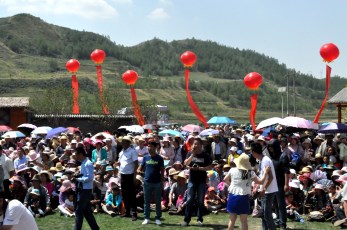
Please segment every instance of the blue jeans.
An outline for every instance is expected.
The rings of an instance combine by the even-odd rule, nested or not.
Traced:
[[[275,207],[277,218],[279,218],[280,223],[280,227],[286,228],[287,219],[287,215],[285,199],[285,195],[284,186],[278,186],[278,192],[276,192],[275,198],[276,202],[275,203]]]
[[[78,192],[77,197],[75,208],[75,223],[74,230],[80,230],[82,229],[83,219],[85,217],[90,227],[90,229],[95,230],[99,230],[99,226],[97,224],[92,212],[91,207],[90,200],[92,193],[92,189],[83,189],[82,191]]]
[[[152,200],[153,194],[154,196],[156,207],[156,215],[155,219],[161,220],[160,219],[162,215],[161,208],[162,183],[161,182],[157,183],[152,183],[144,182],[144,217],[145,219],[149,219],[150,217],[150,205]]]
[[[206,191],[206,183],[196,183],[188,182],[188,195],[186,205],[185,216],[184,221],[188,223],[191,221],[192,211],[193,206],[196,199],[197,197],[197,205],[198,209],[197,214],[198,217],[197,220],[203,222],[204,199],[204,198]]]
[[[263,212],[262,219],[262,230],[276,230],[276,228],[272,215],[272,207],[275,195],[277,194],[275,193],[266,193],[262,200],[262,208]]]

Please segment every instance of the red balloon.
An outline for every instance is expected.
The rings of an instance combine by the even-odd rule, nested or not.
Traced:
[[[262,83],[263,78],[262,77],[259,73],[255,72],[252,72],[248,74],[244,77],[244,83],[246,87],[252,90],[256,90]]]
[[[106,56],[106,54],[103,50],[99,49],[95,49],[91,54],[90,56],[92,60],[94,63],[99,65],[102,64]]]
[[[77,72],[80,67],[80,64],[78,60],[74,59],[69,59],[71,60],[67,61],[66,65],[66,69],[70,72],[73,73]]]
[[[320,54],[324,60],[324,61],[329,63],[335,60],[339,55],[339,50],[337,46],[335,44],[331,43],[327,43],[322,46],[320,50]]]
[[[185,67],[189,67],[193,66],[197,59],[197,57],[194,52],[189,51],[187,51],[183,53],[180,58],[182,63],[183,63]]]
[[[130,85],[134,85],[138,79],[138,75],[136,71],[130,70],[126,71],[126,72],[122,74],[122,79],[126,84]]]

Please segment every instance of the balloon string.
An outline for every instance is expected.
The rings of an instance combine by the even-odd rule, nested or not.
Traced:
[[[200,121],[205,127],[206,129],[208,126],[207,121],[206,119],[193,100],[191,94],[190,95],[189,84],[189,76],[190,72],[188,68],[186,68],[185,71],[185,81],[186,89],[187,99],[190,106],[192,110],[197,117]]]
[[[72,113],[74,114],[78,114],[80,113],[79,108],[78,95],[79,87],[77,78],[75,74],[73,75],[72,76],[72,84],[73,100],[73,106]]]
[[[145,123],[145,121],[143,115],[141,113],[140,107],[137,100],[137,96],[133,85],[131,85],[130,89],[131,93],[132,101],[133,106],[134,114],[137,120],[139,125],[143,126]]]
[[[318,123],[319,121],[320,116],[324,108],[328,98],[330,83],[331,67],[327,65],[326,66],[326,88],[325,97],[320,108],[315,117],[313,123]]]
[[[104,97],[103,86],[102,73],[102,69],[101,65],[97,65],[96,68],[98,83],[99,95],[102,106],[103,113],[107,115],[108,114],[109,114],[108,106],[106,105]]]
[[[257,100],[258,94],[254,94],[250,96],[251,105],[250,116],[250,122],[252,126],[252,130],[254,131],[256,129],[255,120],[257,105]]]

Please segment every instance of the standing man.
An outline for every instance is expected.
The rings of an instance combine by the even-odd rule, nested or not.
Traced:
[[[92,230],[99,230],[99,227],[92,213],[90,202],[90,197],[91,199],[92,194],[94,175],[94,168],[93,164],[86,156],[86,150],[82,147],[78,147],[75,151],[76,158],[81,164],[81,169],[79,177],[75,179],[77,183],[76,184],[76,193],[77,199],[76,197],[75,212],[75,223],[74,230],[82,230],[83,218],[85,217],[89,225]]]
[[[225,144],[222,140],[221,142],[221,138],[220,134],[217,134],[213,136],[214,140],[214,143],[213,141],[211,146],[212,150],[212,154],[213,160],[217,160],[217,161],[221,159],[225,159],[226,157],[227,149]]]
[[[125,213],[120,217],[132,217],[132,221],[137,221],[136,202],[136,194],[135,190],[136,170],[138,167],[138,156],[135,149],[131,147],[132,139],[128,136],[122,137],[122,145],[123,149],[119,154],[119,161],[118,163],[120,167],[119,170],[121,178],[121,187],[122,193],[125,209]]]
[[[14,164],[12,160],[6,156],[3,152],[2,146],[0,144],[0,169],[2,169],[3,173],[3,187],[5,194],[5,198],[8,199],[10,198],[11,194],[9,187],[11,184],[10,180],[9,180],[14,174],[15,173],[14,168]]]
[[[188,185],[188,195],[186,205],[185,217],[182,226],[187,226],[191,220],[192,212],[192,207],[196,197],[197,196],[198,211],[197,216],[198,214],[198,225],[202,226],[203,223],[204,198],[206,191],[206,183],[207,175],[206,171],[210,170],[213,168],[211,159],[210,155],[203,150],[202,141],[200,137],[194,137],[194,141],[192,147],[192,152],[188,153],[187,158],[184,162],[184,165],[189,169],[190,169]]]
[[[20,201],[16,200],[7,201],[5,198],[4,192],[0,191],[0,214],[3,218],[3,219],[0,225],[0,230],[20,230],[24,229],[29,230],[38,230],[38,229],[37,225],[33,216],[30,212]]]
[[[276,177],[274,166],[271,159],[267,156],[263,155],[263,148],[261,144],[257,142],[251,144],[251,150],[252,156],[260,161],[259,167],[260,175],[267,174],[265,177],[267,178],[262,186],[261,185],[259,196],[262,197],[262,208],[263,212],[262,221],[262,230],[277,230],[272,216],[272,207],[274,199],[278,190],[277,182]],[[269,166],[272,170],[264,170]]]
[[[162,215],[161,210],[161,198],[164,179],[164,161],[162,157],[156,153],[156,149],[158,144],[153,141],[148,143],[148,150],[150,155],[144,156],[143,160],[138,170],[138,173],[142,173],[144,170],[144,217],[145,219],[142,224],[145,225],[149,223],[150,213],[150,205],[152,200],[152,196],[154,196],[156,207],[156,213],[155,222],[157,225],[161,225],[161,219],[160,221]]]

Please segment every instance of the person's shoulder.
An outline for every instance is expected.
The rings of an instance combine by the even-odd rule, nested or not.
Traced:
[[[14,199],[10,201],[9,200],[8,207],[24,207],[25,209],[25,206],[18,200]]]

